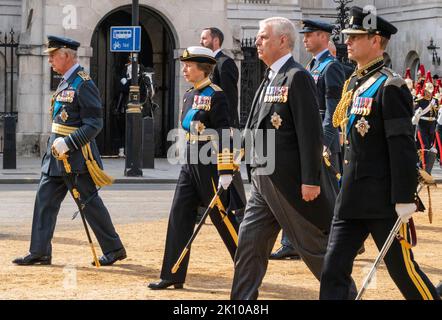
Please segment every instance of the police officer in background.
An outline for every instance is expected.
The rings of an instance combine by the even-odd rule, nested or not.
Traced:
[[[347,36],[349,58],[357,62],[358,67],[354,74],[344,85],[343,95],[336,109],[333,119],[335,127],[341,126],[345,136],[345,155],[342,186],[337,199],[330,237],[321,278],[320,299],[348,299],[353,262],[362,243],[371,234],[380,251],[399,216],[403,223],[399,237],[392,244],[384,259],[387,268],[393,280],[406,299],[439,299],[435,288],[414,260],[409,241],[408,221],[416,210],[415,199],[417,184],[416,164],[417,156],[411,121],[413,110],[412,96],[404,80],[398,75],[384,66],[383,54],[390,37],[398,31],[392,24],[380,17],[364,11],[359,7],[353,7],[350,12],[351,22],[350,27],[342,32]],[[364,25],[368,14],[372,15],[370,20],[377,22],[369,27]]]
[[[321,117],[324,136],[323,146],[323,151],[329,158],[333,167],[340,172],[339,154],[340,150],[338,129],[333,127],[332,122],[332,117],[341,94],[343,84],[345,80],[345,74],[342,66],[331,53],[328,48],[331,34],[335,26],[319,21],[306,19],[302,21],[303,25],[303,29],[299,32],[305,36],[303,42],[307,51],[314,56],[307,66],[307,69],[311,74],[315,82],[317,90],[317,97],[319,104],[319,110]],[[283,232],[281,243],[283,245],[277,251],[270,256],[270,259],[281,259],[288,258],[295,259],[299,257]],[[334,174],[328,173],[335,187],[336,195],[338,191],[338,182]]]
[[[77,52],[80,43],[71,39],[54,36],[48,36],[48,48],[45,52],[49,53],[48,62],[56,72],[64,76],[53,96],[50,114],[52,122],[51,134],[48,142],[47,149],[42,161],[42,173],[37,192],[35,203],[32,227],[31,243],[28,255],[16,259],[12,262],[19,265],[51,264],[52,254],[51,240],[53,235],[60,206],[68,191],[72,191],[74,187],[79,191],[81,201],[84,205],[84,216],[92,229],[104,254],[99,260],[101,265],[111,265],[115,262],[126,258],[126,252],[120,239],[113,226],[110,215],[97,192],[97,177],[103,181],[106,177],[102,171],[102,165],[95,138],[103,126],[103,111],[99,91],[89,76],[78,63]],[[56,159],[53,154],[52,148],[57,155],[67,154],[75,182],[68,178],[63,161]],[[92,163],[92,167],[86,166],[86,161]],[[94,165],[95,160],[98,165]]]

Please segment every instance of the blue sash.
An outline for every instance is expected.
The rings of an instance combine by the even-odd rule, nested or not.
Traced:
[[[315,82],[316,83],[317,83],[320,76],[325,69],[330,63],[334,61],[334,59],[330,57],[327,57],[323,62],[319,63],[318,67],[311,70],[310,73],[312,76]]]
[[[187,112],[182,122],[182,126],[184,130],[190,132],[190,125],[194,118],[196,114],[200,111],[202,111],[200,109],[196,109],[190,108]],[[212,96],[215,91],[209,84],[199,95],[200,96]]]
[[[54,119],[56,115],[60,110],[63,105],[63,103],[59,101],[55,101],[54,104],[53,114],[52,116]],[[79,76],[77,76],[74,80],[70,86],[71,87],[76,91],[76,90],[83,79]],[[60,92],[58,93],[61,94],[64,90]]]
[[[368,98],[373,98],[376,93],[380,87],[387,78],[387,76],[385,75],[381,75],[377,81],[361,94],[359,97]],[[351,116],[350,114],[349,121],[347,127],[347,133],[346,131],[347,136],[348,136],[353,125],[357,115],[356,114],[352,114]]]
[[[333,58],[329,57],[327,59],[320,63],[316,69],[311,70],[311,74],[312,73],[316,71],[317,72],[322,73],[329,63],[333,62],[334,60]]]

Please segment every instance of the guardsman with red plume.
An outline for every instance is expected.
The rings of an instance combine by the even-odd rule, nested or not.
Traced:
[[[414,125],[417,125],[417,134],[419,153],[422,168],[430,174],[436,157],[437,151],[434,146],[438,105],[438,99],[433,96],[435,89],[430,71],[428,71],[426,77],[425,82],[421,90],[421,96],[416,101],[416,107],[415,114],[412,121]]]

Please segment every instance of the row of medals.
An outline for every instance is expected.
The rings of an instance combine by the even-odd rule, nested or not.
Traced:
[[[288,98],[288,87],[285,86],[283,87],[267,86],[264,98],[264,102],[273,103],[286,103]]]

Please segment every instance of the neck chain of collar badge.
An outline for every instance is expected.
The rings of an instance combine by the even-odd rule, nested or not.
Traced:
[[[362,67],[357,69],[353,74],[344,84],[341,99],[337,106],[334,114],[333,115],[333,127],[341,127],[341,132],[345,133],[348,120],[347,111],[352,102],[354,90],[347,91],[351,80],[355,75],[359,78],[368,74],[367,70],[384,60],[383,57],[378,57]]]

